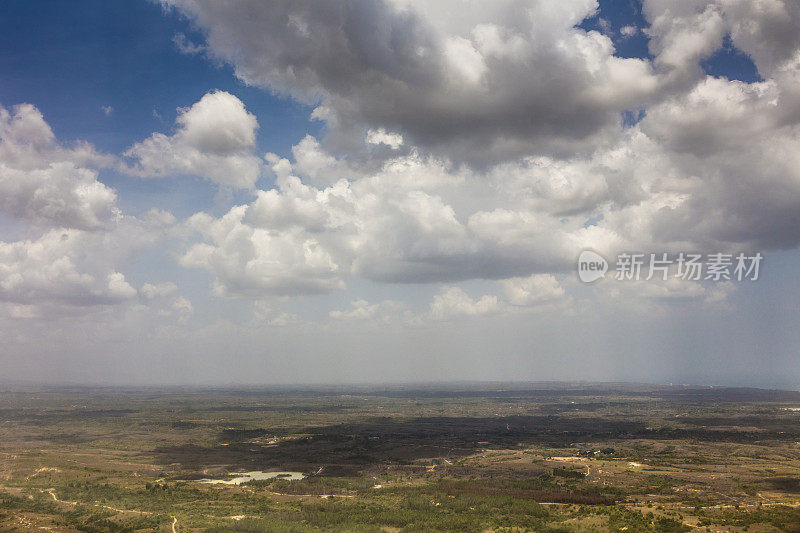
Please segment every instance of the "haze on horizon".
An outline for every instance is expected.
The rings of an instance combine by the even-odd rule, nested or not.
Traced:
[[[571,0],[533,1],[399,0],[330,2],[178,0],[41,4],[12,0],[0,9],[0,382],[140,385],[601,381],[738,385],[797,389],[800,382],[800,284],[800,4],[791,0]],[[682,253],[731,254],[730,279],[682,279],[676,262],[660,277],[617,280],[615,259],[624,253],[675,257]],[[604,280],[581,283],[575,263],[583,250],[595,251],[611,263]],[[758,279],[735,279],[735,256],[762,254]]]

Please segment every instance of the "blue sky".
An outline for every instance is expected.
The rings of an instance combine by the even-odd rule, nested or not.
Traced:
[[[116,154],[153,131],[169,131],[177,109],[195,102],[212,88],[235,93],[260,120],[259,149],[285,155],[306,132],[317,136],[322,125],[308,119],[312,107],[265,89],[249,86],[236,78],[231,65],[209,60],[201,54],[183,55],[174,44],[175,35],[182,34],[191,42],[202,42],[202,36],[186,17],[155,2],[110,2],[99,0],[84,1],[79,11],[65,2],[10,0],[3,7],[4,15],[0,22],[0,47],[10,52],[0,57],[0,68],[6,74],[0,82],[0,102],[31,102],[43,112],[59,138],[87,140],[102,150]],[[606,31],[598,21],[608,21],[619,57],[648,58],[648,37],[643,33],[624,39],[618,33],[624,26],[647,27],[639,2],[632,0],[602,0],[597,12],[579,25],[584,29]],[[728,37],[724,46],[701,64],[708,74],[751,82],[760,79],[752,60],[734,46]],[[114,112],[106,116],[102,106],[111,106]]]
[[[341,3],[248,2],[235,6],[204,2],[34,2],[11,0],[0,6],[0,325],[12,341],[0,358],[13,380],[148,382],[142,368],[157,368],[155,382],[219,383],[481,379],[588,379],[796,386],[798,308],[795,272],[800,221],[799,105],[800,9],[787,0],[768,3],[589,0],[558,2],[363,2]],[[598,251],[612,262],[618,252],[763,252],[764,276],[756,282],[603,282],[583,286],[575,275],[575,259],[582,248]]]
[[[153,2],[108,2],[100,0],[83,2],[80,9],[59,1],[30,2],[13,0],[3,5],[4,15],[0,23],[0,46],[7,51],[0,59],[0,66],[7,75],[3,77],[0,96],[4,102],[31,102],[39,108],[60,138],[88,140],[103,151],[118,152],[155,130],[170,130],[176,108],[191,105],[212,88],[233,92],[270,127],[263,130],[259,140],[262,148],[282,154],[290,149],[294,141],[315,128],[308,120],[309,107],[247,85],[236,79],[230,66],[212,62],[201,56],[181,54],[172,41],[176,34],[198,37],[184,17]],[[113,113],[106,117],[101,106],[113,106]]]
[[[80,9],[63,2],[39,2],[11,1],[3,6],[4,15],[0,21],[0,49],[14,51],[0,56],[0,71],[7,73],[0,81],[0,102],[9,105],[21,102],[31,103],[40,109],[58,137],[66,142],[86,140],[104,152],[118,153],[155,131],[169,132],[172,128],[177,108],[191,105],[210,90],[218,89],[236,94],[258,118],[262,127],[258,136],[259,149],[285,155],[304,134],[319,132],[320,123],[308,120],[311,107],[261,89],[247,86],[235,77],[230,66],[196,55],[181,54],[173,40],[180,33],[190,39],[198,37],[186,18],[153,2],[110,2],[98,0],[83,3]],[[133,214],[154,204],[188,216],[200,207],[213,210],[215,189],[191,179],[159,182],[132,180],[113,172],[103,174],[103,181],[121,192],[122,205]],[[103,110],[104,105],[113,108],[108,115]]]
[[[170,132],[178,109],[189,105],[214,88],[235,94],[259,120],[258,149],[285,156],[305,134],[319,136],[323,123],[308,119],[313,107],[265,88],[249,86],[235,76],[231,65],[196,54],[181,53],[174,41],[181,34],[191,43],[201,43],[204,37],[185,15],[149,1],[127,3],[96,0],[83,3],[80,9],[60,1],[34,2],[11,0],[2,7],[5,14],[0,21],[0,48],[11,52],[0,56],[0,72],[9,73],[0,79],[0,102],[8,106],[21,102],[31,103],[43,112],[58,138],[67,142],[85,140],[107,153],[118,153],[155,131]],[[215,187],[205,187],[192,178],[158,182],[135,181],[112,171],[103,174],[102,181],[120,191],[121,204],[131,215],[155,205],[187,217],[198,209],[214,211]],[[647,28],[640,3],[634,0],[602,0],[595,14],[582,21],[580,28],[610,33],[619,57],[652,58],[648,50],[648,39],[643,30],[628,38],[619,33],[623,27]],[[707,74],[750,82],[760,79],[752,61],[726,38],[725,46],[701,63]],[[622,121],[632,123],[626,114]],[[111,107],[108,115],[102,108]]]

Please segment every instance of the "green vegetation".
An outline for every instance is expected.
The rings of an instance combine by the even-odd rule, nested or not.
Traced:
[[[239,390],[144,390],[60,389],[15,390],[0,393],[0,531],[173,531],[301,532],[306,531],[626,531],[685,532],[696,528],[732,531],[800,531],[800,414],[784,408],[800,405],[800,395],[793,393],[717,389],[580,387],[569,389],[552,387],[493,390]],[[235,485],[197,483],[202,478],[229,478],[231,473],[253,471],[304,472],[305,479],[272,478]]]

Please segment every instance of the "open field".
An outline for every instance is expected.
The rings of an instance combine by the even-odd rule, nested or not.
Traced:
[[[800,531],[800,409],[800,393],[743,389],[636,386],[535,384],[497,387],[274,389],[210,390],[189,389],[9,388],[0,393],[0,531],[554,531]],[[226,479],[230,474],[253,471],[298,472],[304,479],[287,479],[287,475],[235,485],[198,483],[201,478]]]

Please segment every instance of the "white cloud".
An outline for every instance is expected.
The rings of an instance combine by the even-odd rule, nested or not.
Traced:
[[[379,128],[376,130],[370,129],[367,133],[366,140],[368,143],[378,145],[382,144],[387,146],[396,151],[403,143],[403,138],[401,134],[387,132],[384,128]]]
[[[239,78],[317,104],[311,118],[327,121],[327,134],[321,142],[309,134],[292,148],[291,161],[269,153],[266,158],[276,178],[274,189],[255,191],[256,199],[218,218],[199,213],[188,222],[202,238],[189,246],[180,263],[212,272],[217,294],[258,298],[339,290],[354,276],[387,283],[454,282],[474,278],[506,280],[503,291],[510,304],[521,307],[561,288],[549,275],[569,270],[580,249],[593,248],[610,255],[623,249],[649,251],[795,246],[800,240],[800,183],[796,150],[800,110],[798,38],[785,28],[796,27],[798,9],[783,0],[646,1],[643,9],[649,28],[624,27],[623,37],[646,31],[654,60],[619,59],[608,36],[574,27],[599,7],[594,0],[577,0],[555,4],[467,3],[454,19],[450,2],[379,2],[360,12],[345,4],[279,2],[250,4],[246,11],[207,1],[166,1],[191,17],[205,33],[209,55],[232,63]],[[180,114],[174,136],[156,135],[130,149],[142,173],[193,172],[220,183],[252,187],[258,174],[227,163],[254,160],[256,120],[234,96],[216,91]],[[699,63],[720,48],[726,34],[754,59],[766,81],[752,84],[705,76]],[[636,126],[621,128],[619,112],[639,108],[645,118]],[[213,157],[223,157],[224,171],[216,172]]]
[[[137,295],[146,300],[157,300],[156,286],[145,285],[145,293],[139,294],[122,272],[134,253],[146,249],[163,240],[174,223],[174,218],[168,213],[152,209],[138,218],[123,217],[105,230],[88,231],[79,229],[57,228],[47,230],[39,237],[8,242],[0,241],[0,301],[12,304],[18,314],[26,314],[32,317],[59,316],[97,312],[104,307],[135,303]]]
[[[688,307],[696,308],[701,305],[705,308],[723,309],[729,306],[729,298],[736,290],[736,285],[729,281],[710,283],[679,279],[671,275],[665,280],[658,278],[647,280],[632,280],[618,281],[611,279],[602,282],[596,286],[596,298],[602,304],[635,311],[641,313],[662,313]]]
[[[82,306],[118,303],[135,297],[137,292],[125,279],[124,275],[110,268],[107,262],[99,262],[93,252],[100,243],[98,235],[78,230],[55,229],[48,232],[38,239],[13,242],[0,242],[0,300],[23,304],[54,303]]]
[[[12,114],[0,107],[0,211],[34,226],[30,231],[41,235],[17,241],[0,241],[0,297],[4,310],[13,316],[33,318],[59,312],[68,307],[88,308],[94,306],[119,304],[133,299],[137,293],[117,268],[116,244],[110,239],[111,231],[127,232],[132,225],[125,221],[116,205],[116,193],[98,180],[97,172],[85,165],[107,166],[113,162],[113,158],[99,154],[89,144],[79,144],[72,148],[66,148],[59,144],[49,126],[36,108],[26,103],[15,107]]]
[[[87,166],[109,166],[114,159],[97,153],[91,145],[79,144],[72,148],[64,148],[56,140],[54,134],[38,110],[33,105],[23,104],[15,107],[12,114],[0,106],[0,209],[14,217],[46,227],[51,226],[86,229],[99,229],[119,219],[120,213],[116,205],[116,193],[98,180],[97,171]]]
[[[501,279],[549,269],[569,268],[580,247],[595,244],[602,228],[584,228],[582,216],[566,224],[558,216],[530,209],[542,202],[520,201],[520,197],[534,194],[495,194],[495,202],[518,202],[516,208],[458,213],[450,202],[478,206],[485,206],[485,186],[442,171],[438,164],[413,157],[401,156],[387,163],[381,172],[350,181],[343,180],[324,188],[311,187],[293,175],[290,161],[272,158],[279,188],[257,192],[257,199],[249,205],[236,207],[218,220],[202,213],[190,219],[189,226],[199,231],[205,242],[192,246],[182,260],[182,265],[206,268],[215,274],[217,293],[258,297],[268,294],[291,294],[328,291],[341,288],[349,277],[358,276],[388,282],[454,281],[476,277]],[[561,173],[561,167],[543,171]]]
[[[134,303],[138,294],[121,271],[133,252],[151,245],[162,237],[166,229],[175,223],[170,213],[153,209],[136,218],[123,216],[116,204],[116,193],[99,181],[97,171],[90,167],[107,167],[114,163],[114,158],[97,153],[91,145],[80,144],[68,149],[59,143],[39,111],[30,104],[15,106],[13,114],[0,107],[0,210],[26,224],[24,239],[0,241],[0,311],[8,317],[30,319],[77,315]],[[186,307],[186,302],[175,302],[176,307]]]
[[[420,317],[424,320],[430,320],[434,321],[445,320],[461,317],[470,317],[495,314],[500,312],[501,308],[497,295],[485,295],[476,300],[471,299],[460,287],[450,286],[442,289],[440,293],[435,295],[426,314]]]
[[[567,271],[581,250],[589,247],[610,255],[623,250],[659,251],[751,249],[795,242],[800,236],[794,229],[800,202],[797,158],[791,148],[798,137],[797,129],[780,123],[784,108],[782,87],[773,82],[754,84],[707,78],[684,97],[675,97],[653,106],[641,124],[628,129],[620,139],[587,155],[577,154],[570,158],[528,157],[498,165],[484,172],[454,167],[447,162],[412,151],[387,158],[378,170],[357,168],[325,151],[315,138],[306,136],[292,151],[296,162],[269,155],[277,188],[256,193],[256,201],[236,207],[220,219],[198,214],[190,223],[204,238],[183,257],[183,265],[205,268],[215,274],[217,293],[255,297],[322,292],[341,289],[352,276],[390,283],[453,282],[468,279],[504,279]],[[755,187],[766,178],[782,192]],[[756,210],[755,205],[768,206],[775,214]],[[715,129],[709,124],[727,124]]]
[[[771,42],[764,28],[783,28],[776,13],[794,17],[795,9],[774,0],[757,13],[738,1],[688,2],[677,7],[650,0],[645,7],[656,70],[646,61],[617,59],[609,38],[573,27],[597,5],[584,0],[523,14],[510,4],[476,7],[458,22],[434,17],[440,5],[377,5],[364,17],[386,21],[390,28],[414,31],[388,49],[383,37],[349,32],[329,22],[354,16],[346,7],[328,6],[306,9],[290,3],[254,7],[253,21],[204,2],[182,5],[207,31],[212,52],[235,63],[240,78],[288,91],[298,97],[323,96],[314,114],[342,133],[360,130],[352,157],[339,156],[335,135],[322,143],[308,134],[292,148],[292,161],[268,153],[276,188],[254,191],[255,199],[217,218],[200,212],[185,223],[200,240],[190,239],[179,264],[212,272],[216,295],[257,298],[339,291],[354,276],[387,283],[454,282],[474,278],[503,280],[500,300],[467,301],[455,291],[436,300],[441,316],[463,309],[526,307],[564,295],[553,274],[569,270],[579,250],[589,247],[609,254],[624,248],[650,252],[678,248],[794,247],[800,240],[800,164],[793,148],[800,139],[797,43],[787,36]],[[13,115],[3,111],[0,151],[0,185],[5,191],[3,210],[37,224],[86,230],[110,227],[120,219],[115,193],[98,181],[94,167],[111,162],[86,145],[61,148],[36,108],[20,106]],[[156,134],[126,150],[129,171],[144,176],[195,174],[222,185],[253,188],[266,163],[255,155],[258,121],[234,95],[216,90],[178,113],[173,135]],[[698,63],[719,47],[726,31],[774,76],[753,84],[704,76]],[[250,35],[251,23],[268,14],[289,18],[279,47],[261,55],[263,41],[242,44],[231,36]],[[322,68],[332,51],[318,48],[318,30],[332,32],[370,55],[339,57],[339,64],[352,69],[346,79]],[[495,143],[483,166],[464,167],[426,151],[430,148],[464,146],[479,138]],[[639,125],[620,130],[618,111],[642,105],[646,115]],[[91,274],[85,294],[114,294],[111,285],[100,287],[115,269]],[[386,102],[374,102],[364,87],[367,78],[388,92]],[[381,313],[367,303],[331,318]],[[278,54],[291,41],[303,52],[291,60]],[[545,84],[532,73],[548,65],[556,76]],[[350,130],[342,115],[356,117],[363,129]],[[539,144],[540,128],[561,148]],[[536,116],[535,124],[514,126],[520,116]],[[390,114],[401,103],[409,106],[400,117]],[[562,113],[577,106],[581,121]],[[448,132],[448,121],[457,116],[460,127]],[[762,50],[778,46],[784,51],[768,55]],[[754,17],[754,27],[743,23],[746,16]]]
[[[141,303],[136,309],[137,310],[161,319],[175,319],[178,323],[185,324],[194,313],[194,309],[190,301],[179,294],[179,290],[176,284],[172,282],[165,282],[156,284],[144,283],[138,292]]]
[[[174,295],[179,291],[177,285],[171,282],[165,282],[163,283],[155,284],[145,283],[141,288],[139,292],[140,294],[145,300],[150,301]]]
[[[295,162],[292,169],[305,178],[309,184],[320,186],[330,185],[343,178],[351,177],[352,171],[344,162],[338,160],[323,149],[317,139],[310,135],[306,135],[298,144],[292,147],[292,155]],[[267,154],[267,160],[274,163],[280,160],[273,154]]]
[[[525,312],[563,310],[570,302],[563,287],[552,274],[538,274],[522,278],[511,278],[498,282],[499,294],[485,294],[478,298],[471,298],[461,287],[448,285],[442,286],[432,297],[427,309],[414,313],[405,302],[386,300],[374,304],[362,298],[352,301],[350,308],[331,310],[328,315],[329,319],[338,322],[356,322],[368,324],[400,324],[413,327],[424,326],[441,321],[469,320],[476,317],[499,315],[511,315]]]
[[[565,292],[555,277],[550,274],[537,274],[524,278],[512,278],[501,282],[502,290],[504,294],[504,299],[510,304],[514,306],[525,307],[530,307],[553,301],[562,298]]]
[[[685,81],[699,79],[703,75],[697,63],[720,48],[724,36],[729,35],[734,46],[748,55],[754,62],[761,76],[765,78],[777,78],[782,67],[795,58],[800,48],[800,5],[791,0],[688,0],[681,2],[666,0],[645,0],[643,10],[652,26],[645,32],[651,36],[650,49],[656,56],[656,63],[676,69],[671,75],[673,82],[682,75]]]
[[[591,248],[611,259],[617,252],[748,251],[797,248],[800,239],[800,4],[790,0],[644,0],[642,27],[623,27],[615,37],[649,37],[652,59],[617,58],[608,23],[598,17],[602,33],[576,28],[586,15],[600,15],[596,0],[550,2],[398,0],[366,3],[247,1],[234,5],[206,0],[172,0],[206,38],[201,44],[175,35],[176,50],[231,64],[242,81],[287,94],[314,107],[309,118],[322,121],[323,137],[300,136],[289,154],[259,156],[257,119],[236,96],[216,90],[179,112],[172,131],[154,134],[127,149],[122,164],[84,144],[61,144],[36,109],[26,104],[0,113],[0,221],[6,231],[0,244],[0,322],[22,354],[77,352],[71,362],[86,362],[84,348],[94,346],[100,362],[113,347],[128,347],[114,363],[141,367],[144,381],[153,375],[134,355],[179,353],[188,357],[152,357],[157,366],[184,365],[182,380],[204,374],[220,380],[219,368],[249,379],[265,368],[278,379],[299,379],[307,369],[351,365],[357,372],[382,356],[387,369],[406,371],[409,353],[419,353],[419,375],[430,376],[429,369],[434,351],[461,363],[473,349],[474,377],[495,363],[485,361],[486,345],[528,360],[534,346],[587,363],[574,353],[608,354],[608,361],[641,361],[642,367],[673,364],[701,338],[705,349],[736,353],[753,329],[723,323],[732,318],[743,324],[772,305],[769,289],[722,319],[706,312],[737,303],[736,283],[687,283],[676,279],[578,285],[573,264],[580,250]],[[156,210],[134,218],[120,213],[116,192],[101,182],[103,169],[114,165],[138,176],[195,175],[222,186],[213,206],[177,224],[171,214]],[[702,63],[728,42],[753,60],[763,81],[749,83],[705,75]],[[768,315],[772,329],[791,331],[791,316],[777,303]],[[207,278],[225,302],[193,294]],[[252,359],[236,366],[210,353],[249,353]],[[774,263],[789,279],[793,251]],[[790,335],[774,345],[789,354],[797,342]],[[146,210],[138,191],[123,204]],[[185,267],[201,269],[183,279],[171,256]],[[633,112],[641,121],[622,123],[620,112]],[[523,359],[506,361],[513,378]],[[175,200],[183,213],[194,194]],[[642,345],[659,356],[642,361]],[[608,336],[608,326],[633,325]],[[411,333],[402,328],[432,325]]]
[[[733,43],[752,58],[763,77],[773,77],[781,67],[795,58],[800,46],[800,33],[797,28],[800,24],[800,4],[792,0],[717,0],[725,16]]]
[[[612,41],[604,35],[575,28],[581,20],[596,13],[597,0],[576,0],[555,3],[493,2],[375,2],[368,6],[318,2],[248,2],[245,7],[200,0],[167,0],[162,3],[173,6],[192,19],[206,34],[209,55],[232,65],[237,76],[245,82],[285,92],[307,102],[323,101],[330,138],[343,147],[354,147],[353,132],[384,129],[401,135],[409,143],[476,163],[493,162],[531,151],[559,153],[588,145],[619,126],[619,112],[645,104],[660,86],[647,61],[615,57]]]
[[[215,91],[207,94],[191,107],[179,109],[176,121],[176,132],[171,136],[155,133],[149,138],[130,147],[124,155],[134,163],[125,167],[126,172],[145,177],[161,177],[179,174],[197,175],[221,185],[251,189],[262,173],[262,161],[254,154],[256,133],[259,126],[255,116],[248,112],[238,98],[224,91]]]
[[[174,33],[172,41],[180,53],[187,55],[195,55],[205,51],[205,46],[196,44],[190,41],[185,34],[179,32],[175,34]]]
[[[298,315],[273,309],[266,301],[255,301],[253,305],[253,319],[251,323],[251,327],[260,327],[264,326],[281,327],[300,324],[303,322]]]
[[[651,36],[650,49],[654,53],[656,64],[672,71],[671,73],[682,81],[699,77],[702,72],[698,63],[721,47],[726,31],[723,15],[718,5],[701,0],[691,0],[677,4],[660,0],[648,0],[644,6],[644,11],[651,24],[647,32]]]
[[[388,323],[397,321],[403,317],[409,317],[409,312],[404,304],[398,301],[386,300],[378,303],[372,304],[362,298],[351,302],[351,308],[346,310],[333,310],[329,312],[329,318],[338,321],[375,322],[375,321]]]
[[[15,106],[13,114],[0,107],[0,210],[30,225],[28,234],[38,235],[15,241],[0,241],[0,307],[7,316],[30,319],[85,313],[105,307],[132,303],[138,294],[120,270],[133,251],[153,243],[175,220],[169,213],[151,209],[140,218],[124,217],[116,205],[117,194],[99,181],[97,171],[87,166],[104,167],[113,163],[113,158],[99,154],[89,144],[79,144],[72,148],[65,148],[58,142],[39,111],[30,104]]]
[[[204,242],[190,249],[182,263],[213,271],[218,292],[234,294],[289,294],[335,290],[354,276],[385,282],[453,282],[472,278],[507,279],[568,270],[583,247],[613,253],[625,248],[652,251],[699,248],[718,249],[795,246],[798,242],[799,168],[792,147],[797,141],[800,105],[798,41],[782,30],[798,11],[782,0],[766,0],[759,7],[737,0],[671,2],[648,0],[644,7],[654,60],[624,60],[614,55],[613,43],[604,35],[574,28],[585,17],[595,13],[597,3],[588,0],[522,7],[514,3],[470,4],[457,20],[440,15],[453,9],[447,2],[377,4],[357,17],[347,6],[287,3],[253,4],[247,17],[218,3],[170,2],[192,17],[207,33],[210,54],[232,63],[241,79],[291,93],[299,99],[323,100],[311,116],[327,121],[329,135],[321,142],[308,135],[292,149],[293,162],[270,154],[267,159],[276,177],[276,189],[256,192],[257,201],[204,224]],[[699,63],[719,48],[726,33],[774,77],[752,84],[705,76]],[[619,111],[643,108],[645,117],[636,127],[620,128]],[[362,32],[362,28],[386,27],[385,35]],[[450,162],[479,161],[470,169]]]
[[[247,211],[247,206],[237,206],[219,220],[204,214],[195,215],[188,220],[189,226],[200,233],[205,242],[193,245],[180,260],[182,266],[206,268],[216,274],[215,293],[222,295],[260,298],[270,295],[278,295],[327,292],[344,286],[339,276],[340,267],[318,239],[300,229],[290,228],[279,232],[252,226],[244,222]]]

